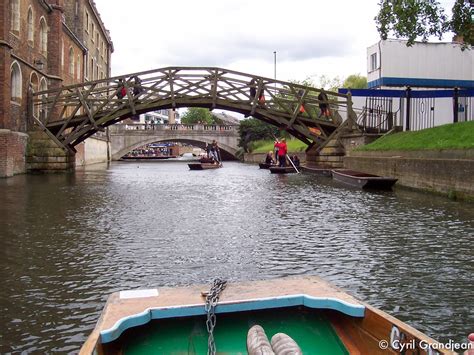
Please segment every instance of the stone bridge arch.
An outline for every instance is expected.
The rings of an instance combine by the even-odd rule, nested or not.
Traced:
[[[236,112],[262,120],[285,130],[318,151],[346,127],[355,127],[356,116],[352,109],[351,94],[340,94],[306,86],[220,68],[206,67],[168,67],[159,69],[77,84],[34,93],[31,104],[38,108],[31,110],[32,120],[59,146],[67,152],[75,154],[75,146],[97,132],[127,118],[143,113],[160,109],[174,109],[182,107],[203,107],[212,110],[217,108]],[[123,97],[117,95],[121,90],[122,84],[127,94]],[[329,107],[326,116],[321,114],[323,106]],[[36,116],[36,112],[41,113],[40,117]]]
[[[211,143],[214,139],[217,141],[221,151],[221,155],[224,160],[235,160],[238,147],[238,126],[232,125],[218,125],[214,126],[196,125],[157,125],[155,129],[145,129],[145,125],[139,124],[134,125],[116,125],[110,128],[110,134],[111,156],[112,160],[117,160],[129,152],[146,144],[157,142],[177,142],[186,143],[204,149],[207,143]]]

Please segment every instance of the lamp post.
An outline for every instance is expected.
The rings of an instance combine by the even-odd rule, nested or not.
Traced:
[[[276,92],[276,68],[277,56],[277,52],[275,51],[273,52],[274,56],[274,77],[275,81],[274,86]]]

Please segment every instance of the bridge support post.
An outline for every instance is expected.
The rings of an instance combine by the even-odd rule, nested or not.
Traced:
[[[26,160],[27,172],[32,173],[43,173],[66,172],[74,171],[75,167],[75,154],[71,151],[66,151],[58,146],[45,132],[39,130],[29,131],[29,140],[26,153]]]

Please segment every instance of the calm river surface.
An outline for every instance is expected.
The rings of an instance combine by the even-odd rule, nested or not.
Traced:
[[[253,165],[226,162],[223,169],[204,171],[189,171],[184,162],[124,162],[77,172],[69,175],[18,176],[0,181],[0,353],[76,353],[93,328],[108,295],[117,290],[206,283],[219,276],[232,281],[282,277],[286,275],[319,275],[363,300],[390,313],[438,340],[462,342],[468,333],[474,331],[474,278],[474,205],[400,189],[385,193],[365,192],[344,187],[328,178],[308,175],[274,175]]]

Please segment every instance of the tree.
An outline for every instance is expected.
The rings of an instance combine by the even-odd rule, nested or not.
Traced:
[[[452,17],[450,18],[444,13],[444,9],[437,0],[379,0],[380,9],[378,14],[375,18],[378,32],[383,40],[387,39],[389,32],[393,32],[396,38],[407,38],[407,46],[413,45],[416,39],[421,37],[422,41],[426,42],[430,36],[436,36],[441,40],[444,33],[451,31],[464,41],[464,48],[474,45],[474,25],[472,21],[471,5],[469,0],[456,0],[452,10]]]
[[[184,124],[195,124],[199,123],[206,124],[218,124],[222,123],[221,120],[214,116],[208,109],[204,108],[192,107],[187,110],[181,118],[181,122]]]
[[[254,118],[246,119],[240,122],[239,131],[240,139],[238,145],[243,148],[245,152],[249,152],[250,144],[253,141],[259,140],[272,139],[280,133],[277,127],[270,124]]]
[[[344,88],[359,89],[366,89],[367,87],[367,78],[358,74],[354,74],[347,77],[344,82],[343,85]]]
[[[293,81],[293,83],[312,87],[337,92],[337,88],[342,87],[343,82],[341,78],[337,76],[333,78],[329,78],[328,76],[324,75],[320,75],[315,80],[311,79],[316,76],[306,78],[304,81]]]

